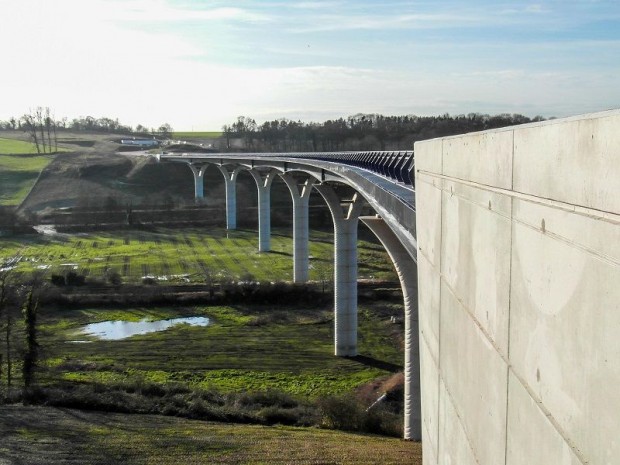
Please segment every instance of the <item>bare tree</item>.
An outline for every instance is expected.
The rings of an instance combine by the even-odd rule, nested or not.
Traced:
[[[23,361],[22,370],[24,389],[27,390],[33,384],[38,357],[37,326],[37,315],[38,299],[34,298],[32,288],[26,298],[26,302],[23,308],[23,312],[25,328],[25,336],[26,350]]]
[[[29,114],[25,114],[21,117],[22,123],[23,121],[22,127],[25,131],[29,133],[32,142],[35,146],[38,154],[42,153],[41,152],[35,117],[30,112]]]
[[[34,111],[32,110],[28,113],[23,115],[21,118],[22,125],[21,126],[24,131],[28,132],[32,141],[35,146],[38,154],[57,151],[57,144],[56,123],[49,107],[37,107]],[[53,141],[52,139],[53,132]]]
[[[54,152],[58,152],[58,147],[57,128],[57,123],[54,119],[53,122],[53,128],[54,146]]]
[[[10,270],[3,270],[0,274],[0,323],[1,325],[3,315],[5,312],[6,305],[8,298],[8,286],[9,276]],[[2,380],[3,354],[0,351],[0,384]]]
[[[45,109],[44,122],[47,135],[48,147],[50,154],[52,151],[52,147],[51,130],[53,123],[53,121],[50,114],[50,110],[48,106]]]
[[[35,111],[35,122],[40,132],[40,139],[43,153],[46,153],[45,132],[44,131],[44,120],[43,111],[42,107],[37,107]]]
[[[5,361],[0,352],[0,380],[3,361],[6,366],[6,376],[7,396],[10,396],[12,381],[12,338],[13,320],[10,303],[14,288],[12,281],[12,267],[5,267],[0,273],[0,321],[4,336],[3,340]],[[11,262],[11,259],[4,263]]]

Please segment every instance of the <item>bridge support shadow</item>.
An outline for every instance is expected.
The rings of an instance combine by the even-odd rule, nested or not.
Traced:
[[[394,373],[403,371],[404,367],[401,365],[395,364],[370,357],[362,355],[356,355],[358,356],[348,357],[348,358],[366,366],[377,368]]]

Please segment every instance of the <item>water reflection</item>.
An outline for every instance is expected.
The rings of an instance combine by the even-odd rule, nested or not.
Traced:
[[[203,317],[184,317],[171,319],[154,321],[149,321],[146,319],[136,322],[117,320],[119,321],[109,321],[90,324],[85,326],[82,331],[84,334],[91,335],[103,340],[118,340],[127,338],[136,335],[141,335],[153,332],[162,331],[180,324],[188,324],[194,326],[207,326],[209,323],[209,318]]]

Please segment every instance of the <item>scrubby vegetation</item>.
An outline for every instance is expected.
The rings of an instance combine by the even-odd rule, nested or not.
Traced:
[[[364,356],[352,359],[333,357],[333,317],[329,307],[315,308],[306,306],[269,307],[262,306],[126,308],[65,309],[42,305],[37,314],[36,359],[21,358],[19,354],[30,354],[31,327],[27,319],[10,322],[12,346],[0,351],[12,364],[3,371],[13,377],[11,387],[0,375],[0,395],[6,402],[21,399],[28,403],[128,413],[156,413],[197,419],[247,423],[315,426],[400,436],[402,426],[402,392],[389,401],[366,411],[379,394],[354,396],[355,391],[378,379],[385,379],[400,368],[402,353],[399,341],[402,327],[390,322],[389,316],[401,310],[398,303],[386,305],[385,301],[378,304],[369,303],[360,310],[360,349]],[[212,319],[208,327],[177,326],[162,332],[141,335],[118,341],[101,340],[80,332],[86,323],[113,320],[163,319],[185,315],[203,315]],[[9,314],[5,312],[0,318],[6,331]],[[39,287],[37,302],[44,293]],[[26,376],[26,362],[30,371]]]

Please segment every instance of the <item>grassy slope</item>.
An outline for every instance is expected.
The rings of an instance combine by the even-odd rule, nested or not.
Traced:
[[[33,143],[13,139],[0,138],[0,154],[31,154],[36,153],[36,149]]]
[[[0,138],[0,205],[19,205],[33,186],[39,174],[53,159],[53,155],[36,155],[36,148],[32,143],[14,139]]]
[[[214,463],[229,464],[318,463],[325,464],[401,464],[418,465],[422,463],[421,444],[403,441],[398,439],[307,428],[250,426],[204,422],[150,415],[127,415],[38,407],[0,406],[0,463],[40,464],[43,456],[47,465],[63,465],[84,463],[113,465]]]
[[[41,170],[47,166],[52,160],[52,156],[1,155],[0,155],[0,205],[19,205],[33,186]]]

